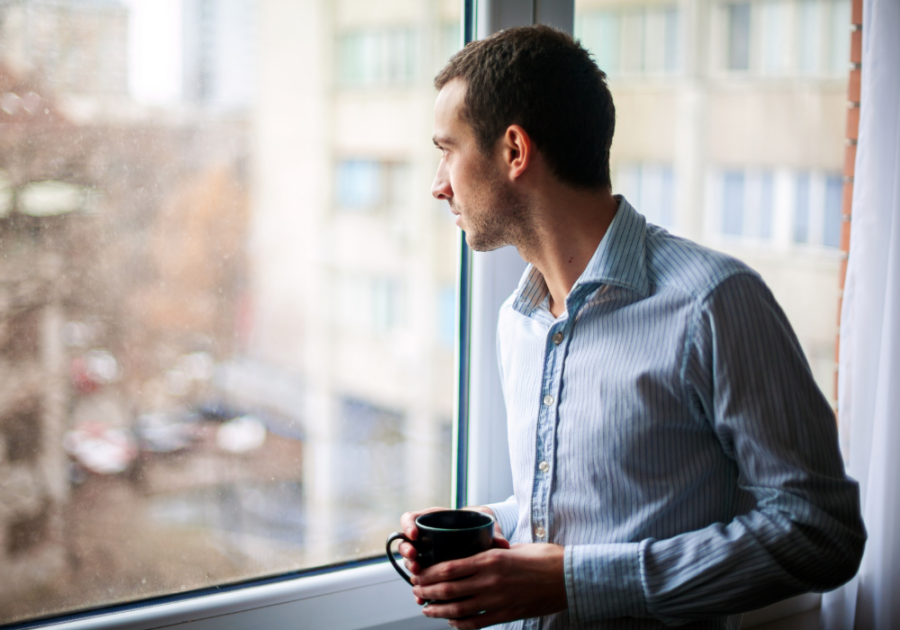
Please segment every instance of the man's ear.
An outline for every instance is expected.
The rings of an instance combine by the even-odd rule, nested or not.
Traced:
[[[531,138],[521,126],[513,124],[509,126],[501,140],[503,165],[508,174],[510,180],[516,180],[526,171],[534,158],[534,148]]]

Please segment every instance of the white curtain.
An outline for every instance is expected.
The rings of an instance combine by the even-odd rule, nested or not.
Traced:
[[[851,583],[823,598],[822,616],[826,627],[838,630],[890,630],[900,628],[900,0],[864,0],[861,110],[860,129],[855,170],[850,251],[841,322],[839,381],[839,411],[841,444],[849,475],[859,481],[864,518],[869,536],[860,571]]]

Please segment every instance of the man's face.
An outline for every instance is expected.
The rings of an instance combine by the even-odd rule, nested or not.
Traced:
[[[486,156],[479,150],[473,130],[461,117],[466,87],[461,80],[457,79],[445,84],[437,98],[434,115],[434,143],[442,154],[431,192],[435,198],[447,200],[451,210],[457,216],[456,225],[465,231],[468,245],[476,251],[488,251],[510,244],[517,245],[527,225],[527,205],[504,174],[502,155],[500,149],[495,156]]]

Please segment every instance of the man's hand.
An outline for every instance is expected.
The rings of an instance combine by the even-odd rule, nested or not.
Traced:
[[[495,548],[468,558],[445,562],[421,571],[412,579],[415,585],[413,592],[420,604],[429,601],[448,602],[428,604],[423,610],[426,616],[448,619],[451,626],[460,630],[478,629],[499,623],[551,614],[566,609],[567,603],[564,575],[564,547],[554,544],[515,544],[508,549]]]
[[[442,507],[432,507],[424,510],[403,513],[401,520],[401,530],[412,540],[416,540],[418,536],[418,531],[415,521],[421,515],[432,512],[453,509]],[[417,553],[414,547],[403,541],[398,548],[408,570],[416,576],[423,570],[416,561]],[[500,525],[495,518],[494,535],[494,547],[505,549],[509,549],[509,544],[503,535]],[[494,513],[490,508],[478,506],[479,507],[466,507],[465,510],[478,511],[494,517]]]

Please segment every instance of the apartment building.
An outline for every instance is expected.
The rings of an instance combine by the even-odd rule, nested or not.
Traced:
[[[459,45],[459,2],[307,1],[289,5],[270,0],[260,2],[258,105],[254,110],[254,211],[250,236],[255,320],[252,346],[257,358],[304,374],[307,457],[304,470],[317,548],[333,558],[347,510],[366,509],[370,545],[379,545],[404,508],[449,502],[450,428],[453,413],[456,234],[448,209],[435,202],[428,192],[438,157],[431,143],[432,76]]]

